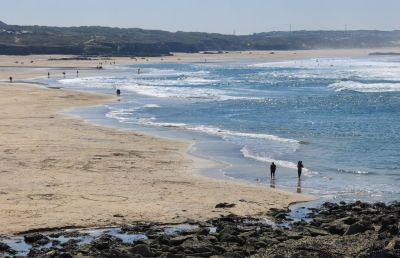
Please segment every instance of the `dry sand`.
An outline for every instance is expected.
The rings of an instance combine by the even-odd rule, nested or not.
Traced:
[[[293,202],[310,200],[315,197],[284,192],[259,185],[205,178],[198,172],[216,164],[190,156],[186,152],[192,143],[158,138],[130,131],[106,128],[89,124],[60,113],[67,108],[99,104],[115,100],[111,96],[64,91],[17,83],[0,83],[0,234],[15,233],[32,229],[72,226],[94,226],[109,225],[139,221],[170,222],[181,222],[188,218],[195,219],[205,219],[232,212],[239,215],[252,215],[263,214],[271,207],[282,208]],[[141,59],[113,58],[116,64],[141,62],[192,61],[231,59],[241,58],[280,59],[337,56],[361,56],[376,51],[398,51],[398,49],[369,50],[302,51],[280,52],[276,51],[273,55],[268,52],[213,54],[177,54],[173,57]],[[98,65],[99,60],[81,61],[49,61],[49,56],[0,56],[0,80],[6,81],[10,75],[19,80],[46,75],[50,67],[61,76],[61,71],[92,68]],[[235,207],[227,210],[213,208],[220,202],[236,203]]]

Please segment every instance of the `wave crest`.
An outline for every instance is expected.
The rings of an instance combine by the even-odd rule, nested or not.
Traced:
[[[335,89],[335,91],[353,91],[367,93],[389,92],[395,92],[400,91],[400,83],[364,83],[353,81],[339,81],[329,85],[328,87],[331,88]]]

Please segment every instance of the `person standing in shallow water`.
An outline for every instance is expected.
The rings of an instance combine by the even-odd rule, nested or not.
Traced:
[[[302,161],[298,161],[297,165],[298,173],[298,178],[300,179],[302,171],[303,166]]]
[[[275,178],[276,165],[275,165],[273,161],[270,166],[270,168],[271,178]]]

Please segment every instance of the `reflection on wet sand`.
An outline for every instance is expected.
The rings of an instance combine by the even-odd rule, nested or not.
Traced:
[[[297,191],[295,192],[299,193],[302,193],[301,185],[301,181],[302,180],[298,179],[297,187]]]
[[[271,188],[275,188],[275,178],[272,178],[270,182],[270,186]]]

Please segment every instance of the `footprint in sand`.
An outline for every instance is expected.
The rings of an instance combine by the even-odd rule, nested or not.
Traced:
[[[61,195],[53,194],[28,194],[27,197],[32,200],[59,200],[65,198]]]
[[[94,201],[103,202],[123,202],[128,200],[128,197],[113,195],[109,195],[93,194],[90,194],[86,195],[82,195],[80,196],[82,199]]]

